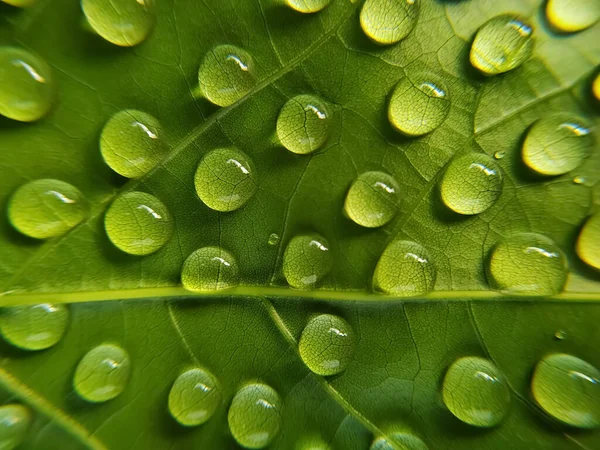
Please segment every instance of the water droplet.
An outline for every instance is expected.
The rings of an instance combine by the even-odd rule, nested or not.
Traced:
[[[234,397],[228,413],[228,421],[230,430],[234,438],[241,446],[252,449],[258,449],[269,445],[279,432],[282,424],[282,413],[283,403],[277,392],[270,386],[260,383],[248,384],[239,390]]]
[[[340,317],[328,314],[323,314],[311,319],[303,330],[299,344],[299,350],[302,360],[311,371],[319,375],[328,376],[337,374],[345,370],[353,358],[355,347],[355,339],[354,332],[349,324]]]
[[[554,335],[555,339],[560,340],[565,340],[567,336],[566,332],[563,330],[557,330]]]
[[[552,27],[561,32],[571,33],[584,30],[595,24],[600,18],[600,3],[596,0],[548,0],[546,7],[546,14],[548,21]]]
[[[521,19],[511,15],[501,15],[488,20],[477,32],[470,51],[470,63],[485,75],[494,75],[506,72],[516,68],[524,63],[531,55],[533,48],[533,28]]]
[[[508,294],[543,296],[556,294],[561,291],[565,283],[567,275],[567,262],[561,250],[551,239],[536,233],[517,233],[502,240],[493,248],[487,269],[488,279],[493,288]]]
[[[81,0],[82,9],[92,29],[104,39],[118,46],[131,47],[139,44],[146,40],[153,30],[156,20],[154,9],[154,0]]]
[[[190,254],[183,265],[181,279],[184,288],[191,291],[212,291],[225,289],[237,286],[239,279],[239,271],[238,264],[234,256],[227,251],[219,247],[203,247]]]
[[[595,77],[592,83],[592,92],[594,96],[597,101],[600,101],[600,73],[598,73]]]
[[[594,140],[591,128],[585,124],[583,120],[577,117],[562,115],[541,118],[528,131],[522,147],[522,157],[524,162],[529,168],[542,175],[560,175],[577,168],[591,152],[594,145]]]
[[[40,305],[4,308],[0,309],[0,332],[6,341],[17,347],[27,350],[42,350],[53,346],[60,341],[66,329],[69,318],[69,311],[65,305],[39,304]]]
[[[419,0],[367,0],[363,6],[360,15],[360,24],[362,29],[366,36],[376,43],[383,45],[388,45],[396,43],[408,36],[416,25],[419,13]]]
[[[478,214],[490,208],[498,199],[502,193],[503,177],[500,169],[493,159],[486,155],[473,153],[458,157],[450,163],[443,176],[440,183],[440,192],[442,200],[448,208],[459,214],[468,215]]]
[[[102,344],[89,351],[81,360],[78,365],[74,377],[73,384],[76,392],[84,399],[90,402],[105,402],[114,398],[121,394],[127,385],[130,376],[131,368],[130,358],[126,351],[120,347],[112,344]]]
[[[12,450],[18,447],[24,440],[29,430],[32,420],[32,415],[29,409],[19,404],[5,404],[0,407],[0,448],[3,450]]]
[[[287,5],[291,8],[299,12],[304,13],[312,13],[320,11],[327,7],[331,2],[331,0],[286,0]]]
[[[330,134],[332,117],[326,104],[319,98],[313,95],[299,95],[287,101],[280,111],[277,121],[276,129],[278,138],[282,145],[290,151],[297,154],[309,154],[322,147],[326,142]]]
[[[580,185],[585,183],[585,178],[581,176],[576,176],[573,178],[573,182],[576,184],[580,184]]]
[[[30,6],[38,1],[39,0],[0,0],[7,4],[17,7],[26,7]],[[5,450],[4,447],[3,450]]]
[[[312,437],[302,439],[294,448],[297,450],[331,450],[330,445],[325,442],[322,438],[314,436],[310,436]]]
[[[0,114],[11,119],[23,122],[32,122],[40,119],[48,113],[53,103],[55,95],[55,87],[50,66],[38,56],[24,49],[13,47],[0,47]]]
[[[153,195],[136,191],[132,191],[119,196],[111,205],[106,213],[104,222],[107,235],[114,245],[124,252],[135,255],[148,255],[162,248],[170,239],[173,229],[173,220],[165,205]]]
[[[375,439],[370,446],[370,450],[429,450],[428,447],[420,438],[409,432],[403,431],[396,431],[384,436],[382,436]]]
[[[328,274],[332,267],[332,259],[329,244],[327,240],[318,234],[310,234],[308,235],[299,235],[292,238],[285,249],[283,260],[283,272],[286,279],[290,286],[299,289],[312,289],[324,276]]]
[[[258,188],[253,161],[247,155],[235,148],[221,148],[210,151],[201,161],[195,175],[195,188],[200,200],[213,210],[228,212],[236,210],[245,205],[256,192]]]
[[[358,176],[351,186],[347,194],[344,205],[344,214],[359,225],[371,228],[380,227],[390,222],[394,217],[398,210],[399,196],[399,187],[397,182],[392,176],[382,172],[376,171],[369,171]]]
[[[222,394],[220,386],[214,376],[208,371],[199,368],[195,368],[186,371],[178,376],[169,392],[168,403],[169,410],[174,419],[184,426],[197,426],[203,424],[211,418],[221,403],[222,399]]]
[[[506,153],[505,151],[498,151],[494,153],[494,158],[498,160],[503,159],[505,157]]]
[[[231,105],[246,95],[257,83],[253,58],[249,53],[242,49],[232,45],[220,45],[212,49],[206,54],[201,63],[198,74],[200,93],[208,100],[214,104],[224,107]]]
[[[463,357],[455,361],[449,368],[444,378],[442,391],[444,403],[451,413],[460,420],[468,424],[479,427],[491,427],[499,424],[507,413],[511,399],[508,384],[500,370],[491,362],[479,357]]]
[[[13,226],[20,232],[32,238],[43,239],[59,236],[65,233],[83,221],[89,212],[89,205],[79,190],[70,184],[62,181],[51,179],[42,179],[29,182],[22,186],[12,195],[8,207],[8,217]]]
[[[268,239],[268,244],[272,246],[274,246],[278,244],[280,240],[280,236],[279,235],[275,233],[271,233]]]
[[[373,278],[373,287],[374,291],[402,297],[424,295],[433,289],[436,277],[436,269],[426,249],[417,243],[403,240],[397,240],[389,244],[382,254],[376,266]]]
[[[110,168],[122,176],[129,178],[136,178],[145,174],[158,164],[165,155],[168,149],[162,138],[162,130],[159,121],[147,113],[135,110],[123,110],[112,116],[106,124],[101,135],[100,147],[103,158]]]
[[[566,354],[551,354],[544,357],[535,368],[531,384],[532,393],[535,400],[544,411],[554,418],[568,425],[580,428],[594,428],[600,426],[600,370],[583,360],[574,356]]]
[[[597,213],[588,218],[580,232],[577,240],[576,251],[579,258],[584,262],[593,268],[600,269],[600,213]]]
[[[408,136],[420,136],[431,132],[439,127],[446,119],[450,110],[450,101],[448,92],[443,83],[434,76],[422,74],[409,78],[405,77],[399,81],[394,90],[391,97],[388,110],[388,118],[393,127],[400,132]]]

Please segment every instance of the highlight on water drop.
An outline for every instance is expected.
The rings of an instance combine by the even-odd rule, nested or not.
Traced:
[[[600,3],[595,0],[548,0],[546,4],[546,16],[549,23],[556,31],[567,33],[572,33],[584,30],[590,27],[600,20]]]
[[[289,285],[298,289],[313,289],[330,271],[333,264],[329,243],[325,238],[315,233],[310,234],[298,235],[293,237],[288,243],[283,256],[283,273]]]
[[[408,36],[416,26],[418,20],[420,0],[366,0],[361,10],[360,17],[360,24],[362,29],[366,36],[374,42],[381,45],[388,45],[397,43]]]
[[[20,446],[25,439],[29,431],[33,418],[31,410],[25,406],[15,403],[0,405],[0,445],[3,450],[11,450]]]
[[[398,211],[398,207],[400,199],[400,189],[396,180],[390,175],[386,173],[378,171],[369,171],[361,174],[355,179],[347,193],[344,205],[344,211],[345,215],[357,224],[364,227],[371,228],[380,227],[387,224],[394,218]]]
[[[313,13],[318,12],[326,8],[330,4],[332,0],[284,0],[285,4],[294,10],[303,13]]]
[[[49,348],[57,344],[65,333],[69,320],[69,311],[66,305],[54,305],[45,303],[31,306],[8,307],[0,309],[0,332],[5,340],[14,346],[26,350],[35,351]]]
[[[239,282],[239,271],[238,264],[234,256],[229,252],[220,247],[210,246],[201,248],[190,254],[183,264],[181,278],[183,286],[186,290],[200,292],[221,290],[237,286]]]
[[[411,432],[407,430],[397,429],[399,430],[393,430],[386,432],[384,436],[380,436],[374,439],[369,449],[370,450],[395,450],[399,449],[404,450],[429,450],[429,448],[422,439]]]
[[[168,400],[168,408],[170,413],[175,420],[182,425],[188,427],[198,426],[208,421],[214,414],[221,404],[222,400],[222,394],[220,386],[214,375],[202,368],[194,368],[181,373],[175,381],[169,393]]]
[[[598,211],[587,219],[579,233],[576,245],[576,253],[581,260],[591,267],[600,270],[600,214]]]

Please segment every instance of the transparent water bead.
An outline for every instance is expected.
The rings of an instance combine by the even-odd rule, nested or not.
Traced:
[[[168,150],[163,138],[161,125],[157,119],[144,112],[130,109],[121,111],[112,116],[103,128],[100,140],[100,150],[105,161],[110,168],[122,176],[129,178],[137,178],[147,173],[163,159]]]
[[[567,276],[567,261],[562,251],[552,240],[545,236],[535,233],[518,233],[507,237],[496,244],[491,253],[487,268],[488,280],[493,288],[508,294],[539,296],[555,295],[563,289]]]
[[[11,450],[17,448],[24,440],[28,432],[32,422],[32,414],[28,407],[18,404],[12,403],[0,406],[0,449],[5,450]]]
[[[25,122],[32,122],[38,120],[47,115],[53,105],[56,92],[56,87],[50,66],[40,57],[22,48],[5,46],[0,48],[0,114],[10,119]]]
[[[65,305],[40,304],[31,306],[10,307],[0,309],[0,332],[6,341],[15,346],[27,350],[41,350],[49,348],[57,344],[63,336],[69,321],[69,311]]]
[[[280,240],[280,236],[276,233],[271,233],[269,236],[268,241],[268,245],[273,246],[274,246],[278,244]]]
[[[283,272],[286,279],[290,286],[299,289],[311,289],[326,275],[330,272],[333,264],[329,243],[325,238],[317,234],[310,234],[306,235],[299,235],[292,238],[285,249],[283,260]]]
[[[415,27],[418,19],[420,0],[366,0],[361,10],[360,17],[360,24],[362,29],[366,36],[376,43],[383,45],[388,45],[396,43],[408,36]]]
[[[576,251],[579,258],[588,265],[596,269],[600,269],[600,213],[596,213],[587,219],[578,236],[576,246]]]
[[[81,6],[84,14],[91,28],[106,41],[119,46],[128,47],[136,46],[146,40],[152,32],[156,22],[156,16],[154,10],[154,0],[81,0]]]
[[[257,83],[254,61],[251,55],[241,48],[231,45],[220,45],[210,50],[203,58],[198,73],[200,93],[209,101],[219,106],[226,107],[236,102],[246,95]]]
[[[596,0],[549,0],[546,4],[546,16],[551,26],[560,32],[571,33],[584,30],[595,24],[600,18],[600,3]]]
[[[415,435],[407,431],[396,431],[389,433],[385,436],[381,436],[375,439],[368,450],[429,450],[428,446],[424,443],[422,439]]]
[[[377,171],[371,171],[360,174],[352,184],[346,196],[344,207],[344,212],[346,216],[359,225],[370,228],[380,227],[388,223],[394,218],[398,211],[399,197],[400,188],[396,180],[390,175],[386,173]]]
[[[304,13],[314,13],[322,10],[330,4],[332,0],[285,0],[285,3],[291,8],[299,12]]]
[[[489,20],[477,31],[471,47],[470,56],[470,61],[473,66],[485,75],[494,75],[510,71],[523,64],[532,54],[533,46],[533,28],[524,21],[514,15],[500,15]]]
[[[45,239],[62,235],[83,221],[89,213],[89,205],[79,190],[71,184],[56,179],[39,179],[27,183],[17,189],[10,199],[8,206],[8,218],[15,229],[27,236],[38,239]]]
[[[194,368],[184,372],[177,377],[170,391],[168,399],[168,405],[169,411],[173,418],[183,426],[197,426],[202,424],[210,419],[221,404],[222,400],[222,394],[221,389],[215,377],[209,372],[201,368]]]
[[[479,427],[491,427],[500,423],[508,411],[511,397],[507,381],[497,367],[489,360],[478,357],[464,357],[455,361],[448,370],[444,378],[442,390],[443,401],[452,414],[465,423]]]
[[[581,428],[597,428],[600,424],[600,372],[597,368],[585,361],[572,355],[556,353],[545,356],[536,366],[531,383],[531,388],[534,399],[543,410],[555,419],[570,426]]]
[[[181,276],[183,287],[188,290],[200,292],[205,291],[213,291],[225,289],[237,286],[239,282],[239,271],[238,264],[234,256],[227,251],[219,247],[209,246],[197,250],[190,254],[184,263]]]

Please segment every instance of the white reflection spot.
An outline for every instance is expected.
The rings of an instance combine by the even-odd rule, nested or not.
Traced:
[[[580,372],[571,370],[570,372],[569,370],[569,375],[574,378],[579,378],[591,383],[595,384],[598,383],[598,379],[589,376]]]
[[[481,371],[476,371],[475,376],[477,378],[481,378],[486,380],[487,381],[496,382],[500,381],[497,378],[486,373]]]
[[[151,139],[157,139],[158,136],[154,133],[145,125],[137,121],[132,123],[132,126],[141,128]]]
[[[240,69],[244,71],[248,71],[248,65],[242,62],[240,58],[234,55],[228,55],[226,58],[226,60],[230,60],[235,62],[240,68]]]
[[[405,254],[405,259],[411,259],[411,258],[420,263],[428,263],[428,260],[424,258],[422,258],[415,254],[410,252],[409,252]]]
[[[50,190],[45,193],[53,195],[57,198],[62,202],[64,203],[71,204],[76,203],[76,201],[67,197],[63,194],[57,191],[51,190]]]
[[[23,67],[31,76],[33,78],[38,82],[42,83],[46,83],[46,79],[37,72],[32,66],[21,60],[15,60],[17,61],[13,61],[13,65]]]
[[[220,257],[215,257],[211,258],[212,261],[216,261],[222,264],[227,267],[229,267],[231,264],[227,261],[224,259]]]
[[[319,110],[318,108],[313,105],[309,104],[308,104],[305,109],[305,111],[307,111],[312,110],[316,115],[319,119],[326,119],[327,117],[327,115]]]
[[[556,252],[548,252],[547,250],[537,247],[527,247],[525,251],[526,254],[534,253],[538,253],[543,256],[551,258],[558,258],[559,254]]]
[[[532,28],[525,24],[519,21],[515,20],[511,20],[509,23],[510,26],[518,32],[521,36],[525,37],[531,35],[532,29]]]
[[[329,333],[332,333],[337,335],[341,337],[346,337],[347,335],[347,333],[345,333],[338,329],[333,327],[330,327],[329,329]]]
[[[311,241],[309,244],[309,246],[316,246],[319,250],[323,251],[327,251],[329,249],[321,243],[315,240],[311,240]]]
[[[590,129],[589,129],[577,124],[568,122],[559,125],[559,128],[565,128],[572,132],[577,136],[582,136],[587,135],[591,132]]]
[[[395,192],[394,188],[389,186],[382,182],[379,182],[379,181],[375,183],[375,187],[378,187],[383,189],[387,192],[389,193],[393,193]]]
[[[241,163],[238,161],[234,159],[229,159],[225,163],[237,165],[236,166],[245,174],[249,174],[249,170]]]
[[[139,209],[141,209],[146,211],[156,219],[161,219],[162,217],[161,215],[157,213],[151,208],[146,205],[140,205],[136,208]]]
[[[487,176],[496,175],[496,171],[485,166],[485,165],[478,163],[473,163],[469,166],[469,170],[474,168],[478,169],[487,175]]]
[[[443,98],[447,95],[445,91],[434,84],[430,82],[425,82],[420,85],[420,89],[423,91],[429,91],[429,94],[434,96],[438,98]]]

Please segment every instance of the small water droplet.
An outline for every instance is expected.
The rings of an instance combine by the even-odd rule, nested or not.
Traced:
[[[579,258],[588,265],[596,269],[600,269],[600,213],[596,213],[588,218],[581,230],[578,236],[576,246],[576,251]]]
[[[181,279],[184,288],[191,291],[212,291],[225,289],[237,286],[239,282],[239,271],[238,264],[234,256],[227,251],[219,247],[210,246],[201,248],[190,254],[183,264]]]
[[[228,413],[229,428],[234,438],[243,447],[254,449],[263,448],[270,444],[279,432],[282,424],[282,415],[283,403],[277,392],[270,386],[260,383],[255,383],[244,386],[235,395]]]
[[[536,233],[516,233],[502,240],[493,248],[487,268],[488,280],[492,287],[505,293],[510,294],[541,296],[555,295],[563,289],[567,275],[567,262],[562,251],[551,239]]]
[[[355,349],[355,338],[353,329],[345,320],[338,316],[327,314],[322,314],[310,320],[307,324],[302,333],[299,344],[299,350],[302,360],[311,371],[319,375],[328,376],[337,374],[345,370],[353,358]]]
[[[511,399],[508,384],[502,373],[493,363],[486,359],[478,357],[463,357],[455,361],[449,368],[444,378],[442,390],[444,403],[453,415],[463,422],[478,427],[492,427],[498,425],[506,415]]]
[[[573,179],[573,183],[578,184],[580,185],[585,183],[586,181],[584,177],[580,176],[575,176]]]
[[[567,336],[566,332],[563,330],[557,330],[554,335],[555,339],[558,340],[565,340]]]
[[[0,448],[3,450],[12,450],[18,447],[24,440],[30,428],[32,420],[32,413],[26,406],[13,403],[0,406]]]
[[[598,73],[595,77],[592,83],[592,93],[597,101],[600,101],[600,73]]]
[[[6,341],[15,346],[27,350],[42,350],[53,346],[59,342],[65,332],[69,318],[69,311],[65,305],[39,304],[40,305],[4,308],[0,309],[0,332]]]
[[[397,240],[389,244],[383,252],[376,266],[373,278],[373,291],[403,297],[423,295],[431,291],[435,283],[436,275],[436,269],[426,249],[421,245],[411,241]]]
[[[285,249],[283,260],[283,272],[286,279],[290,286],[299,289],[312,289],[324,276],[328,274],[332,267],[332,260],[329,243],[326,239],[317,234],[310,234],[308,235],[299,235],[292,238]]]
[[[347,194],[344,205],[344,211],[345,215],[359,225],[371,228],[380,227],[390,222],[395,216],[398,210],[399,198],[399,186],[395,179],[390,175],[386,173],[377,171],[364,172],[356,178],[352,184]]]
[[[275,233],[271,233],[268,239],[268,244],[272,246],[274,246],[278,244],[280,240],[280,236],[279,235]]]
[[[186,371],[179,375],[175,381],[170,391],[168,399],[168,408],[173,418],[183,426],[197,426],[202,424],[209,420],[213,415],[222,402],[222,394],[220,386],[214,376],[209,372],[200,368],[195,368]]]
[[[148,255],[162,248],[170,239],[173,229],[173,220],[165,205],[153,195],[136,191],[132,191],[124,194],[115,199],[106,212],[104,223],[108,237],[115,246],[124,252],[135,255]]]
[[[494,153],[494,158],[498,160],[503,159],[505,157],[506,153],[505,151],[498,151]]]
[[[381,436],[375,439],[372,443],[369,450],[429,450],[427,445],[417,436],[407,431],[396,431],[386,434],[386,436]]]
[[[551,26],[560,32],[571,33],[581,31],[590,27],[600,20],[600,3],[596,0],[548,0],[546,7],[546,16]]]
[[[79,190],[71,184],[62,181],[51,179],[41,179],[29,182],[18,188],[9,201],[8,210],[8,217],[12,225],[20,232],[27,236],[38,239],[44,239],[62,235],[80,223],[87,217],[89,210],[89,205]]]
[[[315,436],[311,436],[303,439],[294,447],[297,450],[332,450],[330,445],[325,442],[321,437]]]
[[[94,348],[85,354],[77,366],[73,381],[73,386],[80,397],[87,401],[96,403],[101,402],[105,402],[114,398],[121,394],[127,385],[130,376],[131,368],[130,358],[126,351],[120,347],[112,344],[103,344]]]
[[[533,48],[533,28],[524,21],[512,15],[500,15],[489,20],[478,30],[472,44],[470,55],[471,65],[486,75],[494,75],[510,71],[523,64],[531,55]]]
[[[382,45],[388,45],[396,43],[408,36],[416,26],[419,13],[420,0],[367,0],[363,6],[360,15],[360,24],[362,29],[366,36],[376,43]]]
[[[557,420],[571,426],[581,428],[594,428],[600,426],[600,371],[589,363],[572,355],[556,353],[545,356],[536,366],[531,383],[531,388],[534,399],[544,411]]]
[[[299,12],[304,13],[312,13],[320,11],[327,7],[331,2],[331,0],[285,0],[286,4],[291,8]]]

